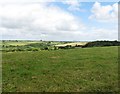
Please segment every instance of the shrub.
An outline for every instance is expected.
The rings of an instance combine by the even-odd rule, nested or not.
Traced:
[[[40,51],[38,49],[34,49],[31,51]]]
[[[17,48],[16,51],[25,51],[23,49],[19,48]]]
[[[25,49],[28,51],[32,51],[32,48],[27,48],[29,49]]]
[[[10,50],[13,52],[15,52],[15,49]]]

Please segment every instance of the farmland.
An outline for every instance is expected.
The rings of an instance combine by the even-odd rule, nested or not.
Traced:
[[[3,88],[2,86],[3,92],[66,92],[117,92],[118,90],[118,47],[116,46],[112,46],[110,47],[103,47],[81,48],[70,49],[50,50],[35,51],[35,52],[30,51],[4,52],[3,51],[2,56],[3,62],[2,60],[3,82],[2,80]]]
[[[64,42],[58,41],[53,41],[55,42],[51,41],[32,41],[28,40],[30,41],[26,41],[20,40],[22,41],[18,40],[20,41],[16,40],[12,41],[14,40],[9,40],[7,41],[3,41],[0,45],[2,48],[1,50],[7,52],[23,51],[33,51],[48,50],[54,50],[59,48],[59,46],[63,46],[62,47],[67,49],[70,48],[75,48],[76,45],[84,45],[88,42],[68,42],[62,41]]]

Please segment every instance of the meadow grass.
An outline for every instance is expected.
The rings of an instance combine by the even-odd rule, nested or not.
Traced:
[[[3,59],[2,63],[3,79],[3,92],[44,92],[42,91],[49,92],[97,92],[101,91],[102,92],[117,92],[118,90],[118,47],[95,47],[91,48],[86,48],[82,49],[78,48],[74,49],[60,50],[44,51],[30,52],[24,51],[26,52],[4,52],[2,55],[2,59]]]

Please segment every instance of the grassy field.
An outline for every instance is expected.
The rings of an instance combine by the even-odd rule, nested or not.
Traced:
[[[3,55],[2,59],[3,59],[2,65],[3,77],[3,92],[40,92],[44,91],[49,92],[66,92],[64,91],[73,92],[100,92],[98,91],[105,92],[117,92],[118,90],[118,47],[92,47],[94,48],[89,48],[79,49],[81,48],[62,50],[52,50],[50,51],[46,50],[34,52],[26,52],[28,51],[22,52],[5,52],[1,55]]]

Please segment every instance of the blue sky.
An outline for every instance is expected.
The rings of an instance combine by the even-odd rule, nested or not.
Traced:
[[[2,39],[34,39],[39,40],[37,39],[48,40],[72,40],[80,41],[103,40],[117,40],[118,38],[118,29],[117,31],[118,25],[118,21],[117,23],[118,17],[118,6],[117,2],[80,2],[77,0],[72,1],[70,0],[63,0],[65,1],[57,2],[37,2],[33,3],[29,2],[24,2],[24,1],[20,3],[15,2],[13,3],[1,3],[0,6],[0,19],[1,21],[0,28]]]
[[[69,6],[69,5],[64,4],[61,2],[53,2],[49,4],[51,5],[58,6],[62,9],[66,11],[71,13],[78,18],[79,18],[86,24],[91,24],[92,22],[92,25],[96,26],[100,26],[97,24],[101,24],[99,25],[103,27],[104,25],[106,29],[106,27],[110,28],[112,26],[106,25],[105,26],[106,22],[105,24],[103,23],[99,23],[95,20],[90,20],[89,17],[91,14],[91,9],[95,2],[80,2],[80,7],[78,7],[82,10],[80,11],[72,11],[68,10]],[[102,6],[111,5],[111,6],[117,2],[100,2]],[[110,23],[109,23],[110,25],[112,24]]]

